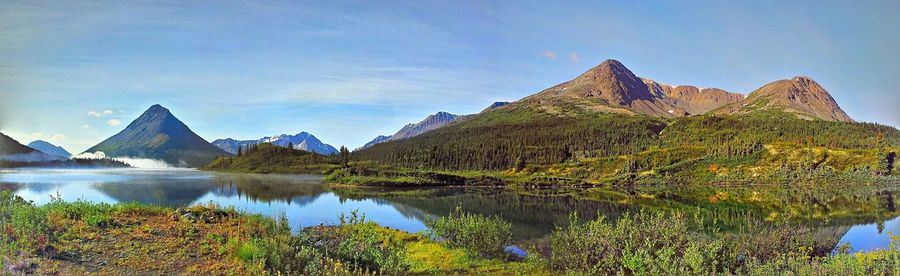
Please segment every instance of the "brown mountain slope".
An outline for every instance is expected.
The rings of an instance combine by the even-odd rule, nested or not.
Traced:
[[[713,111],[718,114],[743,114],[759,110],[778,109],[797,114],[802,118],[811,119],[816,118],[829,121],[851,122],[853,121],[838,105],[828,92],[810,77],[799,76],[788,80],[780,80],[767,84],[751,93],[744,99]]]
[[[744,96],[740,94],[730,92],[716,88],[700,88],[688,85],[683,85],[671,88],[667,94],[670,98],[674,99],[678,102],[678,106],[683,108],[692,114],[703,114],[716,108],[742,100]]]
[[[656,117],[669,118],[702,114],[721,106],[741,100],[744,96],[714,88],[702,89],[692,86],[673,86],[662,84],[652,80],[638,77],[618,61],[614,60],[607,60],[570,81],[559,84],[522,100],[523,103],[542,106],[550,105],[571,104],[581,108],[594,111],[631,114],[638,113]]]
[[[655,93],[638,77],[618,61],[610,59],[589,70],[572,80],[557,85],[522,100],[523,103],[540,105],[545,104],[573,103],[583,108],[596,111],[622,113],[639,113],[657,117],[671,118],[688,115],[683,109],[676,106],[675,102],[661,94]]]
[[[653,80],[642,78],[643,82],[647,85],[654,94],[662,95],[673,101],[675,106],[683,109],[692,115],[700,115],[722,106],[739,101],[743,99],[743,95],[726,91],[718,88],[699,88],[695,86],[687,85],[672,86],[665,84],[661,84]]]

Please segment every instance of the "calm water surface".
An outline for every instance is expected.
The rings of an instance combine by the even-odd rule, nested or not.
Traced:
[[[516,239],[522,241],[542,240],[557,225],[563,225],[573,211],[583,214],[601,214],[612,217],[639,210],[635,205],[612,201],[585,200],[570,196],[544,196],[519,194],[500,189],[440,189],[423,196],[388,197],[351,195],[345,196],[328,188],[318,176],[260,175],[212,173],[189,170],[149,170],[127,169],[103,170],[59,170],[26,169],[22,170],[0,170],[0,189],[13,191],[17,195],[39,204],[46,204],[55,195],[67,201],[82,200],[107,203],[126,202],[137,202],[177,207],[199,204],[214,203],[224,207],[230,206],[243,211],[275,217],[285,214],[293,229],[324,224],[336,224],[339,216],[358,209],[369,220],[384,226],[414,232],[427,230],[423,222],[427,217],[445,215],[459,206],[466,211],[489,215],[497,215],[512,223]],[[817,231],[848,244],[855,250],[869,250],[887,247],[890,242],[888,233],[900,234],[900,216],[885,220],[838,223],[820,227]],[[894,198],[888,194],[888,206],[893,210]]]

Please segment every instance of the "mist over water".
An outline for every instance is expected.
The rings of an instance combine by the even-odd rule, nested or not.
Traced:
[[[82,153],[74,156],[71,158],[99,159],[106,158],[110,158],[119,161],[124,162],[136,168],[145,169],[170,169],[175,167],[161,160],[141,158],[125,157],[108,157],[104,152],[99,151],[92,153]]]

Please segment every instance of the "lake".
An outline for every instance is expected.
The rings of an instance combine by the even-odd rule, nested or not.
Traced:
[[[294,231],[309,226],[336,224],[340,215],[356,210],[370,220],[387,227],[413,232],[427,230],[423,220],[429,217],[445,215],[457,208],[485,215],[497,215],[512,223],[515,238],[519,244],[540,244],[557,225],[565,225],[571,213],[576,211],[583,219],[602,215],[614,218],[628,212],[635,212],[643,208],[699,210],[721,221],[724,228],[737,227],[748,217],[767,217],[791,214],[813,228],[819,235],[839,240],[839,244],[847,243],[855,252],[887,247],[890,242],[889,233],[900,234],[900,218],[896,214],[894,193],[876,190],[869,193],[830,195],[788,191],[772,200],[760,199],[762,203],[754,205],[738,204],[727,200],[718,192],[715,197],[693,197],[675,193],[641,197],[637,200],[625,200],[606,195],[578,196],[570,192],[540,191],[515,191],[499,188],[437,188],[397,193],[365,192],[349,192],[332,189],[317,176],[291,175],[261,175],[214,173],[191,170],[149,170],[135,169],[79,170],[18,169],[0,171],[0,187],[37,204],[46,204],[56,197],[66,201],[82,200],[107,203],[136,202],[176,207],[211,203],[247,212],[274,217],[285,215]],[[753,191],[748,197],[774,197]],[[831,214],[844,214],[836,218]]]

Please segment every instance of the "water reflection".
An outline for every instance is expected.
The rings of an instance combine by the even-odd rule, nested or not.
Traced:
[[[260,175],[209,173],[190,170],[173,170],[161,171],[128,169],[124,170],[17,170],[0,172],[0,189],[8,190],[37,204],[46,204],[54,196],[60,196],[65,200],[84,200],[110,203],[134,201],[149,204],[176,206],[212,203],[252,213],[276,217],[285,215],[294,230],[309,226],[336,223],[340,214],[358,210],[368,219],[385,226],[412,232],[425,230],[424,219],[448,214],[458,207],[467,212],[498,216],[512,223],[514,237],[521,242],[546,241],[546,237],[555,227],[567,224],[571,212],[577,212],[582,219],[592,219],[599,215],[615,218],[625,213],[638,211],[642,208],[691,210],[698,211],[722,224],[725,229],[739,227],[749,219],[764,219],[777,210],[786,215],[814,218],[851,211],[855,215],[822,221],[826,224],[815,228],[816,234],[825,239],[849,243],[856,250],[868,250],[886,247],[889,242],[888,233],[900,234],[900,218],[896,218],[895,199],[891,191],[875,191],[857,194],[819,193],[801,190],[779,191],[767,194],[733,192],[727,196],[733,199],[697,197],[685,192],[660,193],[656,198],[622,200],[618,198],[594,195],[589,199],[569,194],[526,194],[500,189],[437,188],[421,192],[396,195],[380,193],[349,193],[343,190],[333,191],[316,176]],[[763,200],[766,204],[742,204],[744,197],[746,201]]]

